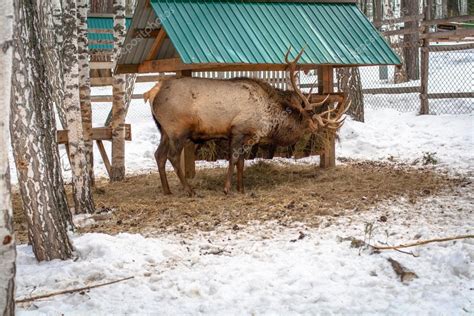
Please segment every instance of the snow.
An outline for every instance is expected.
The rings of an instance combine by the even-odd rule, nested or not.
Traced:
[[[18,307],[18,315],[55,314],[137,314],[192,315],[196,314],[217,315],[257,314],[262,315],[361,314],[453,314],[472,313],[474,309],[472,290],[474,242],[470,240],[432,244],[412,249],[417,257],[392,251],[376,254],[350,247],[350,241],[340,241],[346,237],[364,238],[365,223],[374,223],[373,243],[387,242],[394,244],[414,239],[417,234],[423,239],[472,233],[474,226],[472,188],[470,192],[458,191],[459,198],[455,200],[449,195],[428,198],[414,205],[405,200],[383,203],[369,212],[349,212],[343,216],[323,218],[319,228],[307,228],[296,222],[293,227],[282,227],[272,223],[263,226],[256,224],[236,231],[222,228],[220,231],[187,235],[163,235],[147,238],[140,235],[122,234],[115,236],[91,234],[73,236],[77,259],[37,264],[29,246],[18,246],[18,260],[17,297],[24,297],[134,276],[134,279],[92,290],[83,294],[70,294],[37,301],[33,305],[23,304]],[[417,274],[418,278],[407,284],[401,283],[386,258],[393,258]],[[386,214],[389,219],[384,223],[377,219]],[[303,232],[306,236],[298,241],[299,232]]]

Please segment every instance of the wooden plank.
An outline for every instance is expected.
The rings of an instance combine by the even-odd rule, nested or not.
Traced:
[[[474,20],[474,16],[472,15],[462,15],[464,16],[450,17],[451,18],[434,19],[426,20],[421,22],[421,25],[428,25],[428,26],[440,24],[445,24],[455,22],[461,22],[470,21]]]
[[[89,40],[89,45],[105,44],[105,45],[109,44],[109,45],[114,43],[114,41],[112,40]]]
[[[112,140],[112,129],[109,127],[99,127],[95,128],[92,128],[92,140]],[[58,130],[57,133],[57,140],[58,144],[67,144],[68,142],[68,131],[66,130]],[[132,140],[131,128],[131,124],[124,124],[125,130],[125,140],[130,141]]]
[[[146,29],[140,28],[142,29],[136,28],[138,29],[134,29],[133,34],[133,38],[144,38],[142,39],[149,38],[156,38],[159,34],[161,30],[162,29],[150,29],[144,28]]]
[[[403,35],[412,34],[416,34],[420,32],[418,28],[416,29],[410,28],[412,29],[402,29],[386,31],[382,32],[382,35],[387,36]]]
[[[99,29],[95,28],[95,29],[90,28],[90,30],[88,27],[88,33],[105,34],[113,34],[113,29]]]
[[[431,52],[451,51],[461,50],[465,50],[474,49],[474,43],[469,43],[467,44],[447,45],[434,45],[428,46],[428,50]]]
[[[364,94],[393,94],[414,93],[420,93],[421,86],[416,86],[414,87],[395,87],[379,88],[363,89],[362,92]]]
[[[390,25],[401,23],[417,21],[423,19],[424,15],[422,14],[418,15],[405,16],[398,18],[390,19],[379,21],[377,21],[373,23],[375,27],[379,27],[387,25],[392,26]]]
[[[164,29],[165,28],[161,28],[157,35],[153,44],[145,60],[148,60],[146,61],[152,60],[156,57],[163,42],[166,37],[166,33]]]
[[[427,96],[428,99],[451,99],[474,98],[474,92],[454,92],[452,93],[428,93]]]
[[[90,62],[90,69],[112,69],[113,67],[113,62]]]
[[[110,161],[109,159],[102,140],[96,140],[96,143],[105,166],[108,176],[110,177],[111,170],[111,166]]]
[[[136,81],[136,83],[153,82],[159,81],[160,79],[167,78],[171,78],[176,76],[174,75],[166,75],[162,74],[164,75],[147,75],[137,76]],[[113,84],[113,78],[111,77],[94,77],[96,78],[91,78],[91,85],[94,86],[109,86]]]
[[[436,32],[421,34],[420,37],[422,39],[428,39],[435,40],[439,38],[444,38],[453,39],[470,37],[474,37],[474,29],[459,29],[454,31]]]

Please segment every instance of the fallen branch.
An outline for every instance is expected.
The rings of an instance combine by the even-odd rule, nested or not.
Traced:
[[[427,240],[424,240],[412,243],[407,244],[403,244],[396,246],[371,246],[375,249],[380,250],[396,250],[400,248],[407,248],[426,244],[438,242],[453,241],[453,240],[468,239],[474,238],[474,235],[462,235],[460,236],[451,237],[443,238],[439,238]]]
[[[83,287],[79,288],[71,289],[55,292],[40,295],[34,296],[27,298],[18,299],[17,298],[16,303],[22,303],[29,302],[45,298],[61,295],[65,294],[69,294],[79,292],[109,285],[135,278],[132,276],[130,277],[129,277],[113,281]]]

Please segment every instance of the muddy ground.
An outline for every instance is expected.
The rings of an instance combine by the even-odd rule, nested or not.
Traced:
[[[122,232],[139,233],[150,235],[166,231],[177,232],[191,232],[197,230],[209,231],[223,224],[238,229],[250,222],[275,220],[282,225],[301,222],[309,226],[318,226],[322,216],[330,217],[343,215],[348,212],[364,212],[383,200],[405,198],[414,203],[420,198],[436,194],[441,191],[466,184],[466,180],[450,178],[427,168],[413,168],[409,166],[369,162],[350,162],[332,169],[321,170],[313,165],[279,165],[261,162],[245,169],[245,194],[234,193],[227,197],[222,192],[225,173],[225,169],[214,169],[198,170],[197,175],[191,182],[197,193],[196,197],[187,197],[182,190],[174,173],[167,173],[174,196],[163,196],[158,173],[131,176],[121,183],[110,183],[105,180],[98,180],[93,192],[98,213],[93,216],[95,221],[91,224],[77,229],[81,232],[100,232],[114,234]],[[21,202],[18,194],[14,194],[15,226],[18,238],[22,243],[27,240],[26,224],[21,209]]]

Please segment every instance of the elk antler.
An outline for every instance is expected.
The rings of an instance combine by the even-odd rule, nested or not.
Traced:
[[[313,84],[307,97],[302,93],[298,86],[296,82],[296,78],[295,74],[296,68],[297,63],[303,54],[306,47],[303,47],[296,57],[290,61],[289,59],[289,55],[292,49],[291,45],[285,55],[285,61],[289,68],[289,72],[290,82],[293,89],[297,94],[302,101],[303,101],[305,110],[311,110],[322,105],[327,101],[330,96],[329,94],[322,102],[312,103],[308,100],[310,100],[312,93],[315,84]]]
[[[314,114],[313,119],[317,121],[319,125],[332,130],[338,130],[343,124],[345,120],[345,116],[343,119],[342,117],[349,109],[353,101],[350,101],[347,106],[343,105],[344,104],[339,105],[333,109],[329,109],[319,114]],[[334,117],[330,117],[333,112],[336,112]]]

